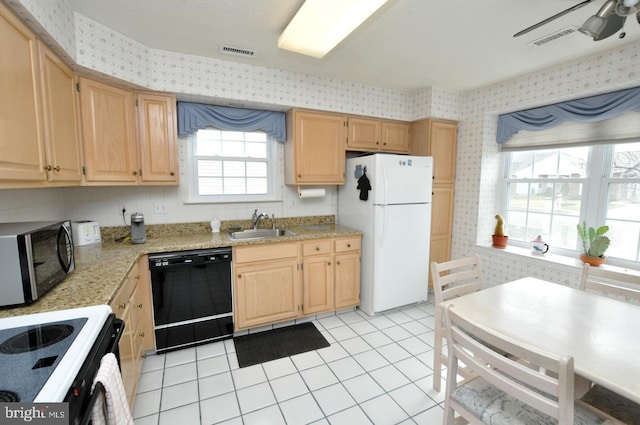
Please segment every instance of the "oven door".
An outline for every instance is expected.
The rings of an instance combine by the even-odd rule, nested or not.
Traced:
[[[118,359],[118,344],[125,326],[124,322],[111,314],[108,318],[91,350],[87,356],[78,374],[74,380],[64,400],[69,403],[69,425],[82,425],[90,423],[92,410],[97,398],[102,395],[102,391],[98,390],[91,392],[92,385],[99,368],[102,357],[108,353],[114,353]]]

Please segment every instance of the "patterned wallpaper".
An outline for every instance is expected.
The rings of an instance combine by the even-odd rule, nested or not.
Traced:
[[[293,106],[407,120],[431,117],[459,120],[455,209],[454,213],[453,258],[464,256],[476,250],[482,251],[485,273],[494,284],[525,275],[537,275],[564,283],[573,282],[578,266],[557,265],[562,272],[551,272],[528,259],[477,246],[489,246],[495,213],[500,209],[497,191],[500,174],[500,157],[495,140],[497,114],[608,91],[640,85],[640,43],[636,43],[469,92],[456,93],[431,87],[412,93],[408,93],[285,71],[151,49],[81,15],[72,13],[65,0],[5,0],[37,29],[45,29],[56,41],[60,50],[85,68],[155,90],[175,92],[178,96],[261,104],[283,109]],[[142,202],[147,208],[155,199],[167,199],[176,205],[166,217],[156,217],[165,222],[195,220],[211,214],[212,206],[184,206],[180,200],[183,185],[178,188],[72,189],[40,190],[52,202],[51,192],[62,193],[67,201],[74,200],[74,212],[80,211],[87,216],[99,213],[104,206],[98,198],[113,201],[122,197]],[[279,206],[283,214],[305,215],[319,210],[325,214],[337,211],[335,188],[330,188],[328,197],[309,206],[296,204],[295,191],[284,186],[284,202]],[[0,209],[0,221],[5,221],[7,210],[25,212],[24,205],[30,203],[21,191],[1,191],[0,202],[4,206],[7,199],[12,207]],[[252,206],[240,204],[222,206],[225,215],[245,216]],[[97,197],[91,202],[84,201],[88,197]]]

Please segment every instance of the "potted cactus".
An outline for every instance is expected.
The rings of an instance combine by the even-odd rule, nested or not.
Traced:
[[[609,226],[602,226],[596,229],[592,227],[587,228],[585,221],[582,225],[578,224],[577,227],[577,231],[581,239],[583,248],[583,252],[580,256],[580,259],[591,266],[598,267],[606,261],[606,257],[604,255],[610,244],[610,239],[603,235],[609,230]]]
[[[504,220],[501,215],[496,215],[495,218],[497,222],[492,237],[493,242],[492,246],[496,248],[503,249],[507,247],[508,236],[504,234]]]

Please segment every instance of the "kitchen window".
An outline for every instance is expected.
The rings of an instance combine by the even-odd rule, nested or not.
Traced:
[[[269,135],[261,131],[244,132],[240,131],[227,131],[209,128],[199,130],[192,136],[190,146],[191,202],[239,202],[268,201],[276,199],[276,161],[274,152],[279,151],[278,146]]]
[[[606,223],[610,228],[608,235],[612,242],[605,255],[622,261],[640,262],[640,142],[619,144],[584,146],[568,148],[506,152],[504,169],[505,219],[511,244],[529,247],[529,242],[540,234],[558,254],[574,255],[580,250],[576,224],[586,221],[588,226],[595,227]]]

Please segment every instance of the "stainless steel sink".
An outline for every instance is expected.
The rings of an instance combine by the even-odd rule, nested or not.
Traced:
[[[258,239],[269,238],[274,238],[290,236],[296,236],[296,233],[285,229],[249,229],[245,230],[228,232],[227,233],[230,239],[235,240]]]

